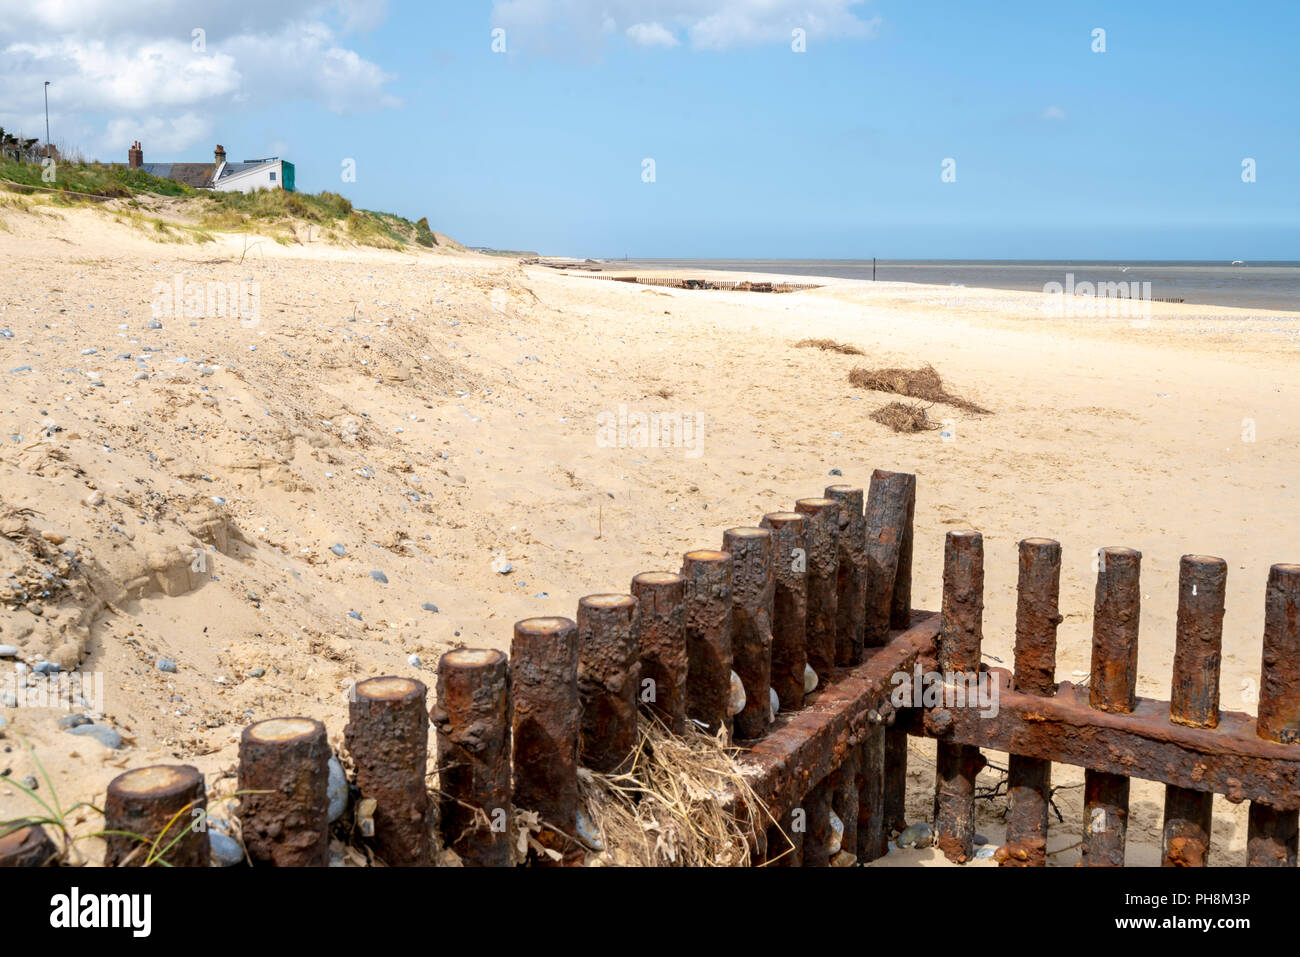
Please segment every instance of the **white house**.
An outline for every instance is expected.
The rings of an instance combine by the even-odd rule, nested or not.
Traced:
[[[138,168],[153,175],[186,183],[194,188],[246,192],[258,189],[275,189],[294,190],[294,165],[277,157],[271,157],[240,162],[228,162],[223,147],[218,144],[214,152],[214,163],[144,163],[141,145],[137,140],[128,151],[128,168]]]

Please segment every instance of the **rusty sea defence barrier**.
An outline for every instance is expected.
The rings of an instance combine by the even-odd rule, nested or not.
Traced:
[[[1295,867],[1300,813],[1300,565],[1274,564],[1267,580],[1258,716],[1219,709],[1219,680],[1227,563],[1216,557],[1188,555],[1181,560],[1175,658],[1168,702],[1135,696],[1141,553],[1124,547],[1099,550],[1089,687],[1054,680],[1061,546],[1047,538],[1020,541],[1013,670],[989,667],[981,661],[984,553],[979,532],[954,530],[946,535],[941,611],[910,608],[915,476],[876,470],[867,490],[841,485],[724,534],[719,548],[687,552],[680,572],[642,572],[625,593],[597,593],[581,599],[575,619],[545,616],[516,623],[510,652],[457,648],[441,657],[432,709],[421,681],[382,675],[355,685],[345,735],[376,855],[390,865],[428,865],[435,808],[442,841],[468,865],[503,866],[515,861],[508,822],[517,808],[535,812],[543,823],[540,863],[580,863],[585,852],[578,834],[579,768],[615,773],[627,768],[640,722],[651,716],[678,734],[689,720],[734,740],[754,794],[773,823],[750,834],[752,860],[784,867],[877,860],[904,821],[909,734],[935,738],[934,829],[936,845],[953,862],[973,857],[975,784],[986,748],[1009,754],[1007,840],[995,856],[1005,866],[1045,866],[1052,763],[1085,768],[1084,865],[1124,864],[1130,778],[1165,784],[1162,860],[1169,866],[1204,866],[1210,849],[1212,795],[1250,802],[1246,864]],[[286,716],[246,727],[240,747],[241,828],[253,864],[324,865],[328,852],[326,735],[319,721]],[[106,830],[153,837],[206,802],[202,775],[180,764],[128,770],[108,785]],[[0,863],[40,864],[49,839],[35,827],[0,838]],[[900,676],[941,675],[939,699],[893,704]],[[193,829],[169,845],[168,864],[207,864],[207,836]],[[998,707],[991,713],[948,692],[996,683]],[[109,841],[107,864],[144,862],[128,838]],[[426,784],[430,722],[434,728],[440,789],[432,801]],[[745,689],[745,707],[733,709],[733,672]],[[833,840],[832,814],[843,824]]]

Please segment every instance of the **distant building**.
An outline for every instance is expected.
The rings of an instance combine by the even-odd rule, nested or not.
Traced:
[[[223,146],[216,145],[213,163],[144,163],[141,143],[137,140],[128,151],[128,168],[141,170],[155,176],[183,183],[197,189],[248,192],[258,189],[275,189],[294,190],[294,164],[274,157],[234,162],[227,161]]]

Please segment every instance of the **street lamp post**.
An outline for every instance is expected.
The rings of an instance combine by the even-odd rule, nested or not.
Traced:
[[[45,151],[47,159],[50,155],[50,143],[49,124],[48,101],[48,88],[51,81],[44,81],[45,105],[46,133],[46,149]]]

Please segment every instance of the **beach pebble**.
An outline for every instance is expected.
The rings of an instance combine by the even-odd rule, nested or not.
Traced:
[[[508,574],[512,569],[512,563],[508,561],[504,555],[498,555],[492,559],[491,567],[494,571],[500,574]]]
[[[386,584],[388,583],[388,579],[384,572],[377,570],[372,570],[369,574],[372,579],[378,582]]]
[[[923,821],[911,824],[899,834],[897,841],[899,847],[909,847],[926,848],[930,846],[934,834],[929,823]]]
[[[256,678],[262,678],[266,673],[266,669],[262,667],[257,667],[248,672],[249,677]]]
[[[829,813],[829,820],[831,831],[831,836],[828,846],[829,854],[833,856],[838,853],[841,848],[844,834],[844,824],[841,818],[832,809]]]
[[[769,698],[770,720],[774,719],[779,712],[780,708],[779,703],[779,697],[774,688],[769,688]]]
[[[94,723],[89,718],[81,714],[71,714],[60,718],[58,724],[60,728],[65,730]]]
[[[354,610],[350,610],[347,614],[349,618],[359,621],[361,621],[362,617],[359,613]]]
[[[123,743],[121,736],[115,729],[103,724],[87,724],[67,729],[67,733],[93,738],[105,747],[113,750],[120,749]]]
[[[147,329],[159,329],[163,328],[162,323],[156,320],[150,320],[147,324]]]
[[[0,645],[0,658],[14,658],[19,654],[19,650],[17,647],[10,645]]]
[[[177,672],[177,666],[175,660],[164,658],[159,658],[156,665],[158,670],[162,672],[173,673]]]
[[[36,674],[41,675],[46,675],[57,674],[60,670],[59,665],[53,662],[47,661],[40,661],[32,667],[32,671]]]
[[[829,476],[842,476],[842,471],[837,468],[832,468],[829,472]]]
[[[23,779],[21,783],[28,789],[34,791],[39,789],[39,781],[33,776],[28,776]]]
[[[419,656],[415,654],[411,654],[408,658],[408,664],[413,667],[421,667],[421,660]]]
[[[16,695],[12,693],[4,693],[0,695],[0,705],[7,707],[17,707],[18,703]]]
[[[211,859],[214,865],[222,867],[236,866],[244,862],[244,855],[242,847],[235,839],[215,828],[208,828],[208,837]],[[215,820],[209,819],[210,823]]]
[[[347,779],[341,764],[336,756],[331,756],[328,763],[328,776],[327,793],[329,801],[329,820],[331,824],[341,818],[347,807],[349,795],[349,789]]]
[[[94,490],[82,499],[82,504],[91,507],[96,507],[103,503],[104,499],[102,492],[98,490]]]
[[[336,543],[329,548],[335,555],[341,557],[346,554],[346,548],[340,543]]]
[[[595,827],[583,810],[579,808],[577,812],[577,831],[579,836],[589,845],[597,850],[603,850],[604,846]]]
[[[435,613],[439,611],[438,607],[434,604],[427,602],[421,604],[421,607],[423,610]]]
[[[986,844],[976,848],[974,855],[975,859],[988,859],[994,857],[996,850],[992,845]]]
[[[812,666],[806,664],[804,675],[804,693],[808,694],[815,690],[818,685],[818,677]]]
[[[743,682],[734,670],[730,674],[730,687],[729,710],[732,715],[738,714],[744,709],[746,702],[746,696]]]

